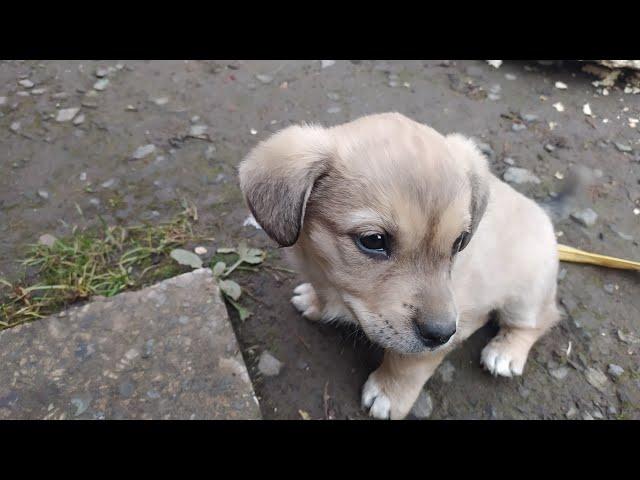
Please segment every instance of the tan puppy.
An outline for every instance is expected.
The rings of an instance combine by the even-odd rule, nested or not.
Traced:
[[[295,288],[292,303],[307,319],[322,321],[339,320],[358,324],[370,339],[385,349],[384,361],[363,386],[362,403],[374,418],[402,419],[408,414],[420,391],[447,353],[487,322],[489,311],[498,310],[501,328],[497,336],[483,349],[481,361],[493,375],[521,375],[532,344],[560,318],[556,305],[557,249],[552,222],[541,208],[490,173],[485,159],[471,141],[457,134],[445,136],[396,112],[369,116],[336,127],[294,126],[284,129],[257,146],[239,167],[241,189],[255,218],[269,236],[290,251],[299,270],[309,281]]]

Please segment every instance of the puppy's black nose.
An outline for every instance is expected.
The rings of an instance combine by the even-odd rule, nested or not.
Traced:
[[[427,348],[434,348],[444,344],[453,336],[456,331],[456,325],[455,321],[451,322],[438,322],[426,320],[422,321],[418,320],[416,323],[417,330],[422,341]]]

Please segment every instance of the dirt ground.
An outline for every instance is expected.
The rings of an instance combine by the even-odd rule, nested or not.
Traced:
[[[545,66],[535,62],[506,62],[497,70],[483,61],[339,61],[325,66],[315,61],[2,61],[0,69],[0,277],[16,278],[19,271],[14,260],[44,232],[63,237],[75,225],[82,227],[102,216],[108,223],[129,224],[166,218],[178,212],[181,197],[196,202],[201,222],[216,239],[204,244],[210,252],[245,238],[253,246],[269,249],[272,264],[280,264],[280,252],[261,230],[243,224],[248,212],[241,200],[234,168],[255,143],[289,124],[305,121],[338,124],[374,112],[399,111],[444,133],[461,132],[483,141],[494,173],[501,176],[512,164],[538,175],[540,183],[514,184],[517,189],[541,202],[560,189],[561,178],[573,164],[593,168],[598,182],[580,207],[593,209],[599,215],[594,225],[585,227],[569,217],[556,222],[561,242],[590,251],[639,260],[640,182],[640,126],[632,128],[628,118],[640,118],[640,96],[622,92],[625,85],[609,88],[607,96],[591,84],[595,78],[581,71],[579,63]],[[489,324],[449,357],[425,387],[433,403],[432,419],[543,419],[640,418],[640,304],[638,274],[563,263],[559,283],[559,298],[568,318],[534,347],[521,379],[492,378],[479,365],[480,350],[496,329]],[[243,323],[231,311],[232,319],[261,404],[266,419],[300,419],[302,410],[312,418],[365,418],[359,407],[360,388],[382,355],[356,331],[312,324],[300,318],[289,301],[296,276],[262,269],[261,273],[240,275],[239,280],[258,299],[251,307],[255,314]],[[278,376],[263,378],[257,370],[257,357],[266,349],[285,364]],[[59,109],[80,107],[73,121],[56,121]],[[154,144],[155,150],[142,158],[132,159],[138,147]],[[96,85],[98,67],[110,82]],[[557,80],[568,85],[566,89],[555,88]],[[592,115],[582,112],[588,102]]]

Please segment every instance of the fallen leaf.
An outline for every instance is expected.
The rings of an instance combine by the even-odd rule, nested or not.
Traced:
[[[232,298],[227,297],[227,299],[236,310],[238,312],[240,320],[243,322],[252,315],[252,312],[238,303],[231,299]]]
[[[299,413],[303,420],[311,420],[311,418],[307,411],[302,410],[298,410]]]
[[[213,274],[216,278],[222,274],[226,268],[226,264],[223,262],[217,262],[214,266],[212,272],[213,270]]]
[[[223,293],[232,299],[237,301],[241,295],[241,288],[235,281],[231,280],[222,280],[218,284]]]
[[[198,268],[202,268],[203,264],[201,259],[195,254],[186,250],[182,249],[175,249],[171,251],[170,256],[180,264],[190,266],[195,269]]]

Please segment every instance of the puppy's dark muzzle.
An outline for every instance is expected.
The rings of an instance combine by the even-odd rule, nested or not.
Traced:
[[[452,316],[447,316],[448,318],[435,320],[428,318],[421,318],[416,320],[415,323],[417,333],[422,342],[427,348],[434,349],[448,342],[451,337],[456,333],[456,315]]]

